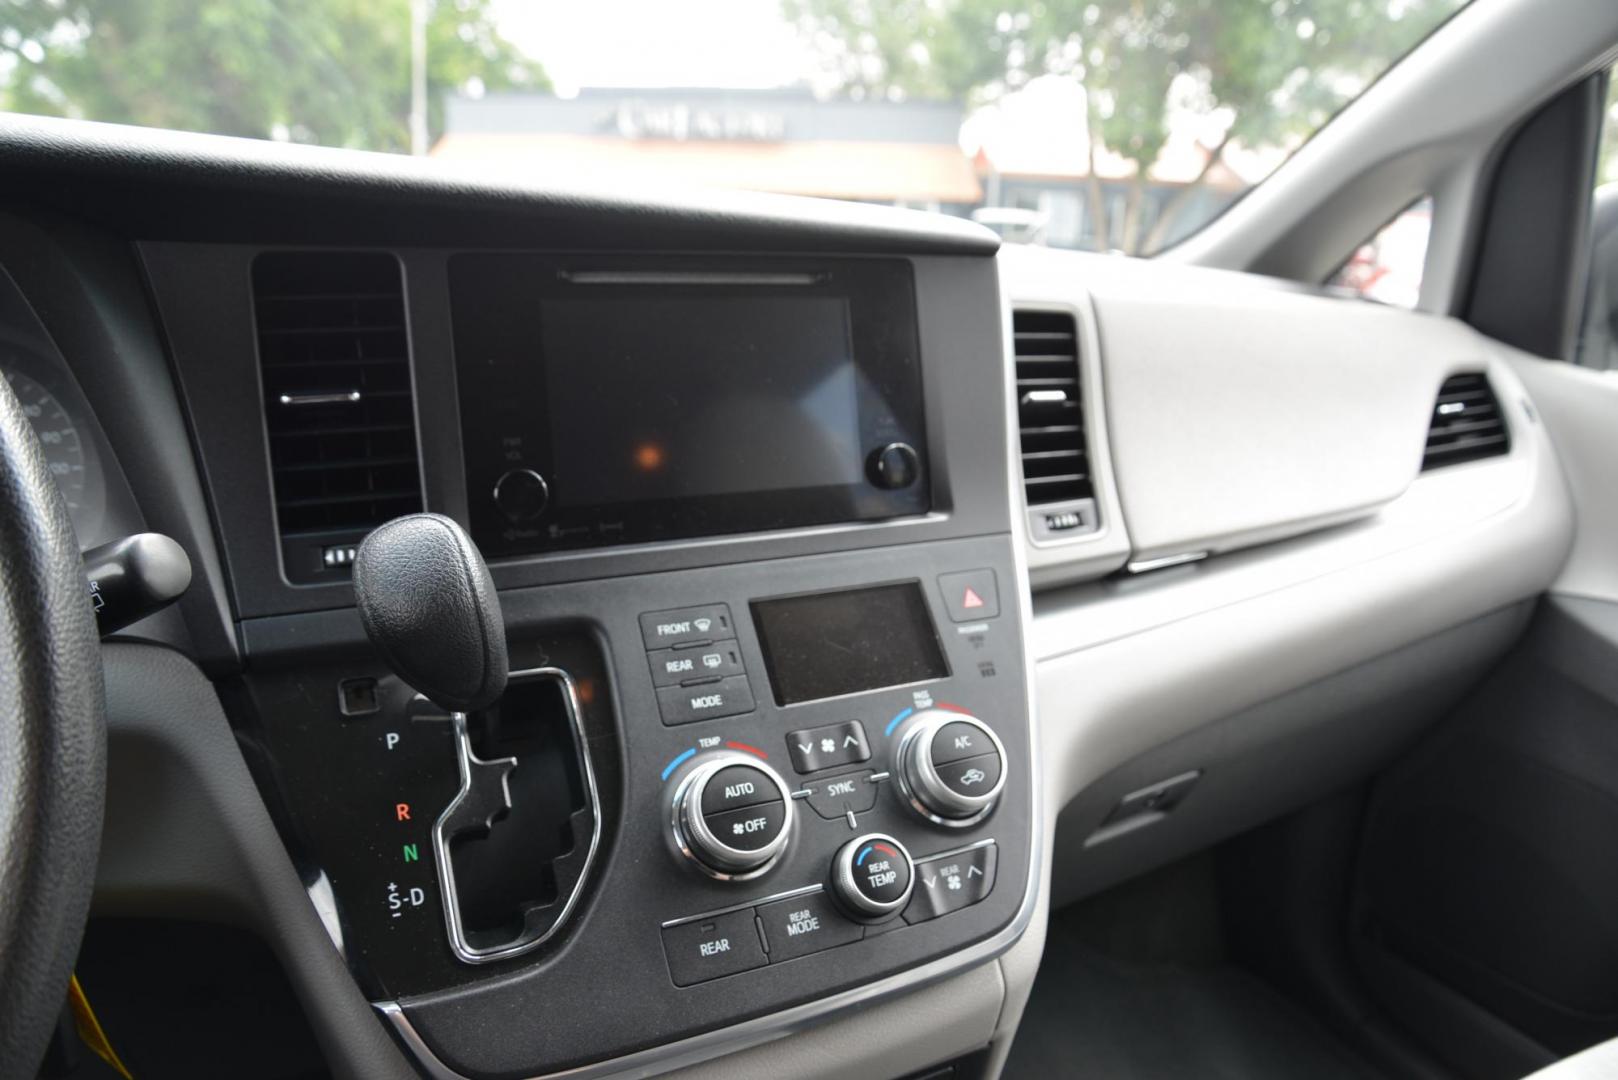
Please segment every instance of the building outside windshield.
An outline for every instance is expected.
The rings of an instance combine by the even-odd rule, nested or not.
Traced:
[[[573,188],[736,188],[892,204],[978,220],[1013,242],[1150,255],[1195,232],[1264,178],[1337,112],[1463,4],[1463,0],[716,0],[556,3],[504,0],[9,0],[0,5],[0,107],[4,110],[430,157],[447,169]],[[1423,229],[1418,207],[1403,232]]]

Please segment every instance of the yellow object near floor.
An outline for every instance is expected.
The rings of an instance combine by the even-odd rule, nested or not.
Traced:
[[[94,1013],[75,974],[71,979],[69,989],[69,1000],[78,1034],[83,1043],[126,1080],[132,1080],[132,1076],[109,1042],[104,1031]]]

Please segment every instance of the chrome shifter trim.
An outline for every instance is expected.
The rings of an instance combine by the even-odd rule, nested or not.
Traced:
[[[451,714],[460,779],[460,790],[435,821],[431,836],[450,946],[457,959],[466,964],[483,964],[520,955],[541,945],[563,927],[571,915],[594,864],[602,830],[602,813],[575,686],[569,674],[559,668],[543,667],[510,673],[509,683],[550,679],[560,684],[574,738],[583,786],[591,807],[594,824],[580,874],[552,924],[539,936],[481,950],[467,940],[461,915],[448,839],[444,835],[445,824],[471,791],[473,765],[518,765],[515,757],[484,763],[472,753],[465,713]],[[505,802],[510,807],[509,790]]]

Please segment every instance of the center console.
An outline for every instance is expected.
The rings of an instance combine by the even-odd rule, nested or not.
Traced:
[[[1037,798],[1025,643],[1026,574],[1012,529],[1006,367],[993,261],[982,249],[914,256],[894,249],[830,256],[400,250],[396,260],[410,368],[407,380],[423,507],[471,537],[489,566],[452,583],[494,600],[496,632],[470,632],[454,614],[423,616],[418,594],[457,572],[451,555],[417,556],[358,610],[347,567],[374,549],[373,523],[289,529],[290,511],[322,496],[291,491],[285,446],[312,437],[286,423],[333,409],[329,431],[358,423],[368,390],[283,373],[326,362],[280,352],[288,331],[265,337],[266,312],[318,275],[323,297],[347,252],[300,252],[314,269],[300,277],[278,252],[274,292],[248,290],[263,248],[175,243],[142,246],[204,460],[260,462],[211,492],[231,570],[247,672],[220,687],[241,742],[311,897],[359,984],[430,1076],[656,1072],[764,1039],[992,959],[1018,940],[1037,893]],[[441,647],[409,656],[387,625],[438,618]],[[369,251],[365,296],[380,296],[389,274]],[[503,693],[476,693],[492,675],[497,658]]]

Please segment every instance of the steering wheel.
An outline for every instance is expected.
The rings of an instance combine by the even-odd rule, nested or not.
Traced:
[[[25,413],[4,378],[0,378],[0,1080],[33,1077],[62,1009],[88,912],[99,848],[105,791],[105,707],[99,643],[76,538],[64,503]]]

